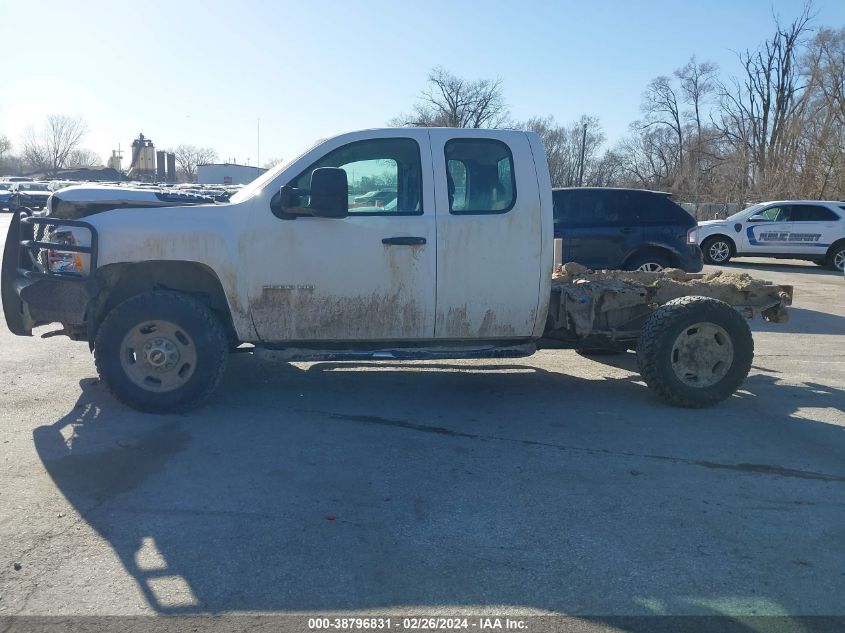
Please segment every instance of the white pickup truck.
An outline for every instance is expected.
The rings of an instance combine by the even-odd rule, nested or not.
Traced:
[[[199,404],[216,388],[224,372],[229,352],[245,341],[286,360],[344,359],[351,360],[512,357],[529,355],[541,347],[637,349],[644,380],[666,400],[683,406],[703,406],[727,398],[745,380],[754,346],[744,317],[759,312],[767,320],[782,320],[792,289],[744,279],[731,284],[711,282],[699,275],[647,273],[592,274],[567,264],[553,283],[554,258],[552,192],[542,143],[536,135],[519,131],[399,128],[353,132],[322,141],[300,156],[266,173],[222,204],[164,191],[75,186],[53,194],[43,215],[15,214],[6,240],[2,274],[3,309],[11,332],[31,336],[33,326],[60,322],[62,335],[89,342],[100,376],[117,398],[134,408],[156,412],[184,409]]]

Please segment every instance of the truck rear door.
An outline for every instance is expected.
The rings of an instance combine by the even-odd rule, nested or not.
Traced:
[[[548,234],[549,248],[543,249],[543,227],[537,171],[528,135],[471,130],[431,129],[430,134],[436,193],[437,271],[435,339],[513,339],[532,336],[541,306],[549,298],[540,296],[541,276],[550,274],[549,270],[541,271],[545,253],[550,252],[552,236]]]

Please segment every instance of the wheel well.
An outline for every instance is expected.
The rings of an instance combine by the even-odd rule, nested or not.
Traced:
[[[844,245],[845,245],[845,239],[839,239],[832,244],[828,250],[825,256],[825,260],[827,260],[835,253],[836,249]]]
[[[187,261],[147,261],[149,262],[109,264],[97,270],[97,277],[103,288],[93,305],[89,307],[88,324],[88,340],[92,342],[100,323],[115,306],[132,297],[151,290],[164,289],[184,292],[195,297],[204,303],[217,314],[227,333],[233,341],[237,338],[226,297],[221,282],[212,269],[203,264]]]
[[[654,245],[646,245],[638,248],[625,259],[624,265],[628,265],[633,259],[649,255],[658,255],[668,260],[670,265],[674,266],[678,264],[678,257],[670,250],[666,248]]]
[[[715,239],[720,238],[725,241],[730,245],[733,254],[737,253],[736,243],[730,236],[722,234],[716,234],[708,236],[701,243],[702,249],[706,243]]]

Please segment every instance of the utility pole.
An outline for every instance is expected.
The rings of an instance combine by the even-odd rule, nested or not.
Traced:
[[[260,162],[260,118],[258,118],[257,123],[257,155],[256,165],[259,169],[261,165]]]
[[[587,125],[586,122],[583,126],[582,141],[580,156],[579,166],[578,187],[582,186],[583,182],[584,165],[585,157],[585,152],[587,129]]]

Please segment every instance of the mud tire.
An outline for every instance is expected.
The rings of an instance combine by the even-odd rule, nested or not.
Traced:
[[[641,376],[649,387],[661,398],[672,405],[690,408],[701,408],[715,404],[730,397],[742,384],[749,373],[753,358],[753,339],[747,322],[736,310],[726,303],[712,298],[689,296],[676,299],[663,305],[652,314],[641,331],[637,348],[637,358]],[[723,330],[729,338],[732,346],[732,358],[723,376],[715,384],[697,387],[683,382],[673,367],[673,350],[676,343],[685,330],[701,323],[713,324]]]
[[[185,293],[157,290],[131,297],[111,310],[100,326],[94,343],[94,353],[96,368],[105,385],[119,401],[137,410],[154,413],[185,411],[199,406],[215,391],[226,369],[230,345],[225,329],[216,315],[202,302]],[[121,364],[122,344],[127,333],[144,322],[162,320],[176,324],[189,336],[196,358],[196,366],[186,382],[174,390],[161,392],[145,389],[131,380]]]

